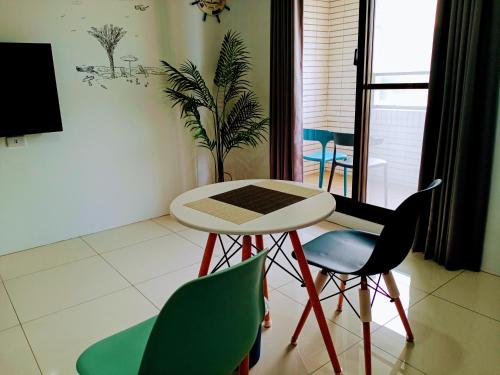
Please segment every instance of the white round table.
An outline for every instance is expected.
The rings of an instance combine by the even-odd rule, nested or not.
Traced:
[[[331,361],[336,373],[340,374],[341,370],[314,282],[297,233],[298,229],[305,228],[321,221],[330,216],[335,209],[335,200],[331,194],[316,187],[296,182],[284,181],[280,182],[316,190],[320,193],[303,200],[259,217],[242,224],[236,224],[204,212],[186,206],[186,204],[246,186],[272,180],[239,180],[202,186],[186,192],[177,197],[171,204],[170,212],[181,224],[194,229],[209,233],[199,273],[200,278],[208,273],[217,235],[243,235],[242,246],[242,259],[248,259],[251,255],[252,242],[251,235],[255,236],[257,249],[264,250],[262,234],[287,233],[291,241],[304,283]],[[270,326],[270,317],[267,313],[265,323],[266,328]],[[267,283],[264,279],[264,292],[268,298]]]
[[[331,194],[314,186],[296,182],[284,181],[280,182],[308,188],[322,192],[321,193],[289,206],[265,215],[246,223],[238,225],[203,212],[185,206],[185,204],[252,184],[258,183],[267,180],[239,180],[208,185],[193,189],[180,195],[171,203],[170,212],[180,223],[191,228],[210,233],[241,235],[252,235],[288,232],[310,226],[323,220],[330,216],[335,209],[335,200]]]

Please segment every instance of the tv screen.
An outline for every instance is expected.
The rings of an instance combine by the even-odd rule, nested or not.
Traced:
[[[2,72],[2,99],[0,103],[1,114],[0,123],[0,137],[4,137],[40,133],[62,131],[62,125],[51,48],[51,44],[19,43],[0,43],[0,72]]]

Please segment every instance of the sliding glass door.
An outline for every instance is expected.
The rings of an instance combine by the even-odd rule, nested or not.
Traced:
[[[386,215],[408,196],[417,190],[425,114],[436,5],[436,0],[304,0],[304,128],[325,130],[329,132],[351,134],[354,139],[353,145],[337,145],[337,152],[342,152],[348,159],[350,167],[337,166],[330,192],[336,195],[339,211],[376,221],[383,222]],[[304,181],[327,188],[334,142],[328,143],[322,169],[322,144],[314,140],[304,140]]]

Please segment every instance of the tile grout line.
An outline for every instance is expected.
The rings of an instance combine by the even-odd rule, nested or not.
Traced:
[[[190,229],[189,227],[183,226],[184,228],[180,230],[176,231],[172,229],[171,229],[155,220],[159,218],[155,218],[153,219],[149,219],[152,221],[166,229],[175,233],[185,230]],[[160,218],[166,216],[168,216],[173,217],[169,214],[159,217]],[[179,223],[174,219],[179,225],[183,225]]]
[[[193,266],[199,263],[198,261],[172,270],[152,277],[136,282],[135,283],[129,280],[123,275],[111,264],[99,253],[96,254],[99,256],[114,270],[128,282],[129,282],[131,286],[137,285],[151,281],[157,278],[159,278],[179,271]],[[213,257],[220,258],[217,254],[214,254]],[[183,240],[185,238],[181,236]],[[91,246],[90,244],[87,245]],[[96,249],[91,248],[94,250]],[[191,244],[193,244],[192,241]]]
[[[118,270],[105,258],[100,254],[98,254],[105,263],[107,264],[125,280],[141,295],[156,309],[159,311],[162,308],[157,307],[155,303],[152,301],[146,296],[129,280]],[[85,241],[90,247],[91,245],[89,244]]]
[[[175,233],[175,232],[155,221],[156,218],[150,218],[152,219],[147,219],[132,223],[106,229],[96,232],[81,235],[65,239],[60,240],[46,244],[33,247],[16,251],[9,253],[0,255],[0,259],[12,255],[22,253],[28,251],[37,250],[47,246],[54,245],[60,243],[77,239],[79,239],[85,242],[82,237],[84,237],[92,235],[106,231],[124,227],[127,226],[136,224],[150,221],[164,229],[168,230],[170,232]],[[93,247],[92,250],[97,251]],[[167,215],[162,215],[165,216]]]
[[[484,314],[485,313],[483,313],[473,310],[472,309],[461,305],[455,302],[449,300],[443,297],[436,295],[432,294],[430,295],[445,302],[447,302],[458,307],[476,314],[483,317],[494,321],[495,322],[500,323],[500,320],[497,319]]]
[[[176,233],[171,231],[170,233],[157,236],[151,238],[127,245],[110,250],[105,251],[101,253],[99,252],[93,247],[83,238],[84,236],[75,237],[67,240],[58,241],[54,243],[49,244],[40,246],[34,248],[22,250],[13,254],[22,253],[20,252],[35,250],[43,247],[49,245],[70,240],[79,239],[87,245],[95,254],[87,256],[45,268],[35,271],[20,275],[10,278],[6,279],[0,278],[0,280],[8,281],[31,275],[45,271],[54,269],[58,267],[66,265],[90,258],[104,253],[109,253],[126,248],[126,247],[133,246],[152,240],[161,238]],[[167,230],[169,229],[162,226],[162,228]]]
[[[464,271],[465,270],[461,270],[458,274],[454,276],[442,284],[437,287],[433,290],[427,293],[432,294],[441,288],[448,284],[453,280],[460,276]]]
[[[457,306],[469,311],[477,314],[484,317],[500,323],[500,320],[497,319],[489,316],[477,311],[473,310],[472,309],[461,305],[453,301],[451,301],[444,297],[434,294],[436,292],[440,289],[444,287],[451,282],[466,272],[466,270],[461,270],[458,274],[454,276],[450,279],[430,292],[428,292],[428,296],[431,295],[439,299]],[[483,271],[479,271],[479,273],[483,272],[488,274],[490,273],[488,273]],[[497,275],[489,274],[491,275],[495,276]]]
[[[353,335],[358,339],[362,339],[362,337],[358,335],[360,334],[355,333],[333,321],[326,317],[326,315],[325,314],[325,319],[330,323],[337,327],[338,327],[347,332]],[[303,310],[304,305],[303,305],[291,297],[282,292],[277,289],[275,291],[277,292],[289,300],[299,305],[302,309]],[[339,355],[345,351],[344,349],[343,351],[338,353],[338,355]],[[315,314],[311,312],[310,316]]]
[[[155,280],[155,279],[163,277],[179,271],[184,270],[200,263],[201,262],[194,262],[194,263],[187,265],[169,272],[163,273],[159,275],[134,283],[131,284],[134,285],[138,285],[142,284]]]
[[[89,259],[98,255],[97,253],[77,259],[59,264],[49,267],[32,272],[20,275],[10,278],[3,280],[6,282],[17,279],[32,275],[46,271],[52,270],[62,266],[64,266],[81,261]],[[95,253],[95,249],[90,249],[93,250]]]
[[[102,295],[94,297],[84,301],[79,302],[70,306],[67,306],[59,310],[44,314],[38,317],[22,322],[21,321],[21,325],[24,325],[38,320],[70,309],[87,303],[95,301],[101,298],[109,296],[116,293],[121,292],[131,287],[130,285],[125,287],[117,289],[118,290],[111,291]]]
[[[360,343],[362,339],[359,335],[354,333],[340,325],[332,321],[325,316],[328,322],[341,329],[355,336],[357,340],[353,344],[349,345],[344,349],[340,351],[336,349],[337,358],[338,357],[339,357],[344,353]],[[287,299],[303,307],[305,305],[303,305],[294,299],[282,292],[277,289],[274,290],[283,296]],[[309,374],[312,374],[332,361],[328,360],[327,361],[323,363],[317,367],[312,370]]]
[[[24,328],[23,325],[20,320],[16,309],[13,303],[10,295],[3,281],[4,280],[0,280],[5,290],[10,303],[18,321],[20,329],[22,330],[24,337],[32,355],[40,374],[43,374],[42,370],[34,351],[29,340]],[[15,326],[13,327],[9,327],[12,328],[17,327]]]
[[[429,374],[422,369],[410,363],[406,360],[401,359],[388,352],[382,348],[378,346],[372,342],[372,348],[373,346],[375,347],[379,350],[383,352],[393,358],[422,373],[422,374],[426,375]],[[404,345],[408,345],[408,343]]]
[[[98,254],[105,254],[113,252],[118,250],[122,250],[128,247],[135,246],[150,241],[165,237],[176,233],[172,232],[169,232],[169,233],[156,236],[143,240],[136,242],[131,243],[126,245],[111,249],[103,251],[99,251],[90,245],[90,244],[87,240],[82,237],[78,237],[83,241],[89,246]]]

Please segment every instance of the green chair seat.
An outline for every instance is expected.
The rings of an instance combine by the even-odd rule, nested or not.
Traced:
[[[333,153],[329,154],[330,153],[325,153],[324,158],[323,160],[323,155],[322,151],[315,151],[317,152],[307,153],[309,154],[304,154],[303,158],[306,160],[311,161],[322,162],[320,161],[327,162],[332,161],[333,159]],[[337,152],[336,159],[337,160],[345,160],[348,158],[347,154],[341,152]]]
[[[156,316],[143,322],[111,336],[100,341],[88,348],[79,358],[77,364],[77,369],[80,374],[105,375],[138,375],[144,351],[153,327],[157,318]]]

